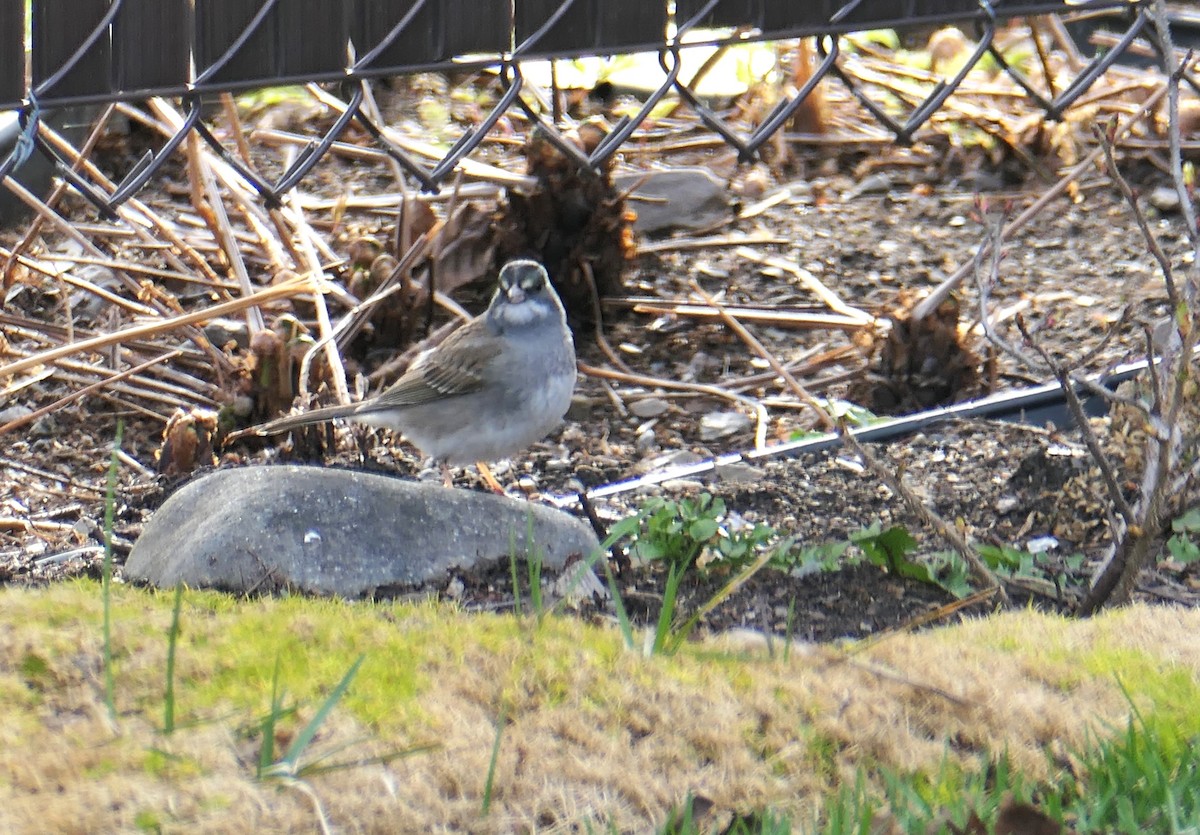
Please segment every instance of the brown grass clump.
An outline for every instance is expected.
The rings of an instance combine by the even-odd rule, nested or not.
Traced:
[[[168,736],[160,732],[170,596],[119,587],[115,599],[118,718],[110,721],[102,701],[98,589],[92,583],[37,590],[7,589],[0,652],[0,831],[96,832],[161,827],[166,831],[314,831],[321,819],[342,831],[574,831],[582,824],[646,832],[689,794],[703,795],[725,814],[769,807],[808,823],[822,798],[865,765],[934,772],[946,760],[976,770],[984,753],[1005,751],[1032,776],[1050,778],[1045,750],[1062,755],[1088,735],[1122,727],[1130,709],[1115,677],[1122,673],[1138,707],[1154,715],[1187,716],[1200,672],[1200,651],[1190,637],[1200,628],[1200,611],[1136,607],[1082,623],[1022,612],[917,635],[895,636],[850,657],[830,647],[795,647],[787,660],[729,636],[690,646],[674,658],[647,658],[624,649],[616,631],[552,617],[543,621],[471,615],[431,604],[354,604],[294,599],[236,602],[215,593],[186,593],[176,686],[181,727]],[[352,765],[295,781],[257,781],[258,723],[269,704],[275,658],[296,716],[281,719],[277,744],[286,747],[360,653],[367,657],[348,694],[325,722],[302,762],[348,762]],[[484,787],[498,723],[503,723],[491,809],[482,814]],[[437,747],[381,764],[369,758],[432,744]]]

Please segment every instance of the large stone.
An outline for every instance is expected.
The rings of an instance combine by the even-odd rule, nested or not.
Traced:
[[[287,465],[219,470],[182,487],[153,515],[129,556],[124,572],[128,579],[168,588],[178,583],[245,593],[285,589],[351,598],[443,582],[451,571],[531,553],[526,534],[532,531],[532,550],[550,570],[562,569],[570,555],[590,556],[599,546],[590,526],[561,511],[522,500],[365,473]]]
[[[643,234],[662,234],[674,229],[706,229],[733,219],[733,211],[729,191],[725,182],[706,168],[694,167],[676,167],[667,169],[635,172],[614,177],[614,184],[618,192],[632,191],[627,203],[637,214],[633,229]]]

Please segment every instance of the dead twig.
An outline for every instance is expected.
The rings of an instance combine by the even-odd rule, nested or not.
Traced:
[[[766,232],[756,232],[748,234],[718,235],[696,238],[678,238],[652,243],[638,244],[636,255],[656,254],[666,252],[680,252],[736,246],[750,244],[787,245],[794,243],[791,238],[772,235]]]
[[[866,325],[875,323],[875,317],[844,302],[812,273],[789,260],[773,255],[765,256],[744,247],[735,251],[737,255],[758,264],[782,271],[795,277],[833,311]]]
[[[113,333],[99,335],[95,337],[55,347],[0,367],[0,379],[10,376],[40,365],[53,362],[63,357],[97,351],[110,346],[162,333],[239,312],[248,306],[259,305],[313,291],[313,283],[306,275],[296,279],[266,288],[252,295],[158,321],[138,325]]]
[[[174,359],[182,353],[175,349],[151,360],[147,360],[141,365],[134,366],[90,385],[85,386],[39,409],[35,409],[27,415],[23,415],[0,426],[0,435],[31,423],[45,415],[55,412],[64,407],[108,386],[141,373],[152,366]]]
[[[816,416],[819,424],[831,431],[835,428],[836,424],[819,400],[806,390],[775,356],[712,296],[706,293],[695,280],[691,279],[689,283],[693,290],[701,296],[707,304],[716,309],[727,326],[738,336],[783,379],[791,389],[810,409]]]
[[[580,373],[603,380],[612,380],[652,388],[695,392],[731,401],[749,407],[755,413],[756,419],[755,444],[756,449],[763,449],[766,444],[766,435],[769,416],[764,406],[757,400],[722,387],[697,383],[689,383],[643,375],[632,372],[623,372],[594,367],[579,361],[578,366]]]

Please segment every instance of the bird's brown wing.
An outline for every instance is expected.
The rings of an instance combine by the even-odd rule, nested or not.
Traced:
[[[413,364],[398,381],[375,398],[361,411],[371,411],[420,404],[477,391],[483,387],[482,370],[495,357],[497,348],[494,337],[479,331],[472,322],[451,334],[442,344]]]

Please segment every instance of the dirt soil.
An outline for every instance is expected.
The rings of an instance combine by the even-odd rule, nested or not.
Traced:
[[[930,158],[914,166],[908,151],[873,152],[872,169],[889,172],[885,187],[860,193],[871,177],[860,164],[870,155],[808,152],[793,169],[806,176],[769,175],[767,194],[787,187],[787,197],[754,218],[727,223],[715,235],[758,234],[784,243],[745,243],[754,257],[776,256],[811,272],[845,303],[873,315],[891,316],[902,294],[921,294],[969,259],[981,240],[974,184],[946,178]],[[1104,492],[1075,432],[994,421],[961,419],[872,449],[938,512],[978,543],[1049,550],[1014,597],[1067,612],[1107,542]],[[34,584],[99,573],[103,554],[104,491],[117,418],[126,420],[118,479],[113,545],[118,567],[149,515],[185,478],[156,475],[154,458],[170,408],[100,394],[64,406],[7,436],[0,457],[0,577],[8,583]],[[1140,319],[1151,320],[1165,312],[1161,280],[1127,209],[1104,178],[1083,182],[1077,201],[1061,197],[1007,245],[991,309],[1020,310],[1048,351],[1096,373],[1141,355],[1142,333],[1130,326],[1109,341],[1104,334],[1127,303]],[[562,498],[669,466],[754,448],[754,424],[743,404],[705,394],[581,375],[575,404],[562,428],[497,474],[512,490]],[[653,494],[676,498],[707,491],[726,500],[730,528],[761,522],[797,539],[797,551],[837,542],[870,525],[903,526],[918,540],[917,555],[927,557],[949,549],[848,450],[766,458],[595,500],[596,511],[606,524],[625,517]],[[865,635],[898,626],[955,599],[941,588],[876,567],[848,549],[841,570],[762,570],[703,620],[711,630],[745,627],[818,640]],[[714,385],[764,403],[769,414],[767,442],[785,441],[815,427],[812,414],[727,327],[682,316],[637,313],[620,301],[605,306],[605,339],[633,375]],[[685,301],[691,278],[729,304],[782,308],[820,306],[820,301],[796,276],[761,266],[736,246],[666,245],[631,262],[625,282],[631,298]],[[816,395],[839,398],[866,370],[851,336],[841,331],[748,325]],[[404,477],[429,477],[413,449],[380,434],[340,428],[325,463],[383,470]],[[512,607],[508,566],[461,576],[431,591],[483,609]],[[640,622],[653,623],[662,599],[663,565],[637,565],[617,577],[622,597]],[[1197,602],[1200,571],[1164,558],[1141,581],[1144,599]],[[32,281],[9,290],[4,309],[54,325],[64,322],[60,286]],[[1,406],[45,407],[81,384],[53,374],[8,394]],[[224,466],[296,460],[284,440],[272,444],[242,443],[226,451]],[[363,233],[387,234],[389,218],[352,211],[329,239],[338,254]],[[719,568],[689,578],[680,595],[685,614],[710,598],[732,574]],[[1188,248],[1177,215],[1151,216],[1168,256],[1179,264]],[[997,357],[988,378],[1001,390],[1041,380],[1008,356]],[[1048,186],[1034,180],[988,196],[989,206],[1024,208]],[[373,174],[335,159],[310,187],[317,193],[352,174],[365,184]],[[590,367],[616,368],[589,331],[576,334],[579,359]],[[143,195],[162,212],[186,209],[185,188],[161,185]],[[978,292],[970,281],[960,293],[965,327],[978,320]],[[105,307],[84,324],[99,331],[129,322]],[[42,347],[33,335],[6,329],[7,344],[27,352]],[[728,155],[707,153],[672,162],[728,168]],[[610,601],[579,606],[585,617],[612,618]],[[457,484],[481,490],[472,470],[458,472]],[[1146,190],[1163,181],[1148,167],[1139,180]],[[462,298],[474,313],[482,304],[478,291]],[[1019,340],[1010,316],[1002,327],[1007,338]],[[91,211],[75,202],[74,218],[88,220]],[[10,246],[21,230],[9,229],[1,237]],[[121,257],[153,258],[129,247]]]

